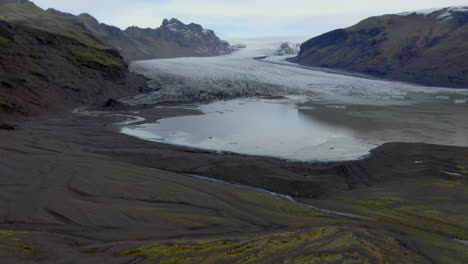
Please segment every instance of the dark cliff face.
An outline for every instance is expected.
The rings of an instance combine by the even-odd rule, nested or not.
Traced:
[[[309,40],[301,45],[300,53],[293,61],[305,65],[334,68],[363,73],[383,78],[417,83],[432,86],[468,87],[468,12],[451,9],[442,9],[429,14],[410,13],[403,15],[387,15],[369,18],[349,28],[335,30]]]
[[[71,109],[78,106],[101,102],[111,97],[120,97],[137,93],[146,88],[146,79],[129,72],[126,63],[117,51],[107,46],[92,36],[75,26],[66,26],[58,21],[48,20],[42,16],[41,10],[28,1],[16,2],[0,5],[0,118],[53,113]],[[43,29],[44,25],[48,25],[47,30]]]
[[[170,20],[165,19],[160,27],[155,29],[143,29],[136,27],[127,28],[123,33],[128,41],[120,41],[119,45],[131,42],[135,44],[130,48],[119,48],[118,44],[114,44],[124,55],[129,60],[136,60],[160,58],[169,58],[189,56],[214,56],[228,54],[234,52],[229,43],[218,38],[212,30],[203,29],[200,25],[192,23],[187,25],[174,18]]]
[[[218,38],[212,30],[203,29],[200,25],[192,23],[187,25],[174,18],[170,20],[165,19],[161,27],[158,30],[165,40],[173,41],[184,47],[189,48],[193,48],[197,54],[221,55],[230,53],[232,50],[229,43]]]
[[[294,55],[298,54],[300,48],[300,44],[297,43],[285,42],[281,44],[279,48],[275,53],[277,55]]]
[[[212,30],[205,30],[202,26],[193,23],[186,25],[174,18],[170,20],[165,19],[160,27],[154,29],[148,28],[144,29],[136,27],[130,27],[125,30],[121,30],[116,27],[100,23],[89,14],[83,14],[76,16],[49,9],[49,14],[66,22],[79,27],[97,37],[107,44],[117,49],[123,56],[128,61],[162,58],[169,58],[189,56],[214,56],[232,53],[233,51],[229,43],[218,38]]]

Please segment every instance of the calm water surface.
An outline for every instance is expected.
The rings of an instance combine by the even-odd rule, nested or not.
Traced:
[[[244,99],[221,101],[195,107],[206,114],[163,119],[155,123],[123,127],[122,133],[153,141],[219,151],[227,151],[247,154],[273,156],[288,159],[307,161],[327,161],[359,158],[369,153],[371,149],[383,143],[392,141],[421,142],[455,145],[468,145],[468,123],[465,118],[466,106],[456,105],[448,101],[434,99],[432,102],[409,104],[396,101],[381,103],[374,100],[375,105],[366,105],[359,101],[354,105],[347,102],[335,102],[317,98],[293,97],[285,100]]]

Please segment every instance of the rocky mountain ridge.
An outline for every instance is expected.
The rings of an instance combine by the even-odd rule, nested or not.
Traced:
[[[161,58],[169,58],[195,56],[215,56],[229,54],[237,49],[225,41],[221,40],[212,30],[205,29],[200,25],[193,23],[187,25],[174,18],[170,19],[164,19],[161,26],[157,28],[141,28],[133,26],[123,30],[116,27],[101,23],[89,14],[82,14],[76,16],[58,11],[54,9],[48,9],[47,12],[51,15],[79,27],[97,37],[107,44],[117,49],[127,61],[143,60]]]
[[[462,88],[468,88],[468,7],[450,7],[446,8],[370,17],[351,27],[332,31],[308,40],[302,44],[298,56],[290,61],[310,66],[334,68],[367,74],[381,78],[417,83],[423,85]]]

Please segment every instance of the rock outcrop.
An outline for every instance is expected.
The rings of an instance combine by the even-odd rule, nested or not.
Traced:
[[[280,47],[275,53],[275,55],[281,55],[279,56],[288,55],[295,55],[299,53],[301,44],[299,43],[283,42]]]

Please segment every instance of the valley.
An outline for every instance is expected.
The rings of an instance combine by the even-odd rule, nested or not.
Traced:
[[[258,2],[250,1],[248,12],[245,3],[190,3],[182,1],[142,1],[56,2],[51,7],[65,6],[64,12],[48,6],[52,1],[0,0],[0,264],[56,263],[171,264],[373,263],[384,264],[418,263],[465,264],[468,258],[468,88],[466,80],[466,7],[451,7],[370,17],[353,26],[302,39],[292,35],[315,15],[296,18],[303,10],[312,11],[309,0],[298,5],[264,5],[254,18],[242,16],[258,10]],[[224,24],[244,25],[243,32],[254,30],[259,37],[223,40],[227,33],[240,29]],[[289,33],[282,37],[265,37],[271,26]],[[213,30],[190,22],[194,18]],[[347,16],[329,17],[337,21]],[[109,21],[125,23],[114,26]]]

